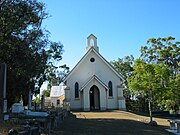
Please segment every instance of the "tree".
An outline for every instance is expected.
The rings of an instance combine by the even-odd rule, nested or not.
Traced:
[[[131,54],[130,56],[126,56],[123,58],[118,58],[118,60],[116,61],[111,61],[110,63],[116,70],[117,72],[118,70],[118,73],[122,74],[125,80],[130,76],[131,76],[133,69],[134,58]],[[123,90],[124,96],[126,100],[126,108],[129,110],[135,110],[132,108],[134,108],[136,103],[132,100],[131,99],[132,95],[130,91],[129,92],[129,88],[127,82],[128,81],[125,81],[125,85],[128,86]]]
[[[169,82],[166,89],[167,89],[166,92],[167,93],[164,93],[160,96],[163,98],[159,101],[161,108],[164,108],[168,110],[174,110],[175,112],[179,110],[180,108],[180,82],[179,84],[180,80],[180,74],[176,75],[174,78],[174,76],[170,76],[169,78]]]
[[[43,95],[46,97],[50,97],[50,90],[43,90],[42,92],[42,96]]]
[[[133,55],[129,55],[131,56],[126,56],[123,58],[118,58],[118,60],[116,61],[112,61],[110,62],[113,67],[120,73],[122,74],[124,78],[126,78],[130,76],[133,70],[133,65],[134,59]]]
[[[140,60],[136,60],[134,64],[134,70],[132,76],[131,75],[128,79],[128,84],[131,91],[132,92],[136,94],[136,96],[138,96],[140,95],[148,100],[149,105],[150,121],[152,121],[152,105],[154,105],[159,98],[164,89],[164,84],[166,84],[166,82],[169,76],[167,75],[169,72],[168,68],[167,68],[163,65],[152,64],[148,64],[143,61],[139,59]]]
[[[160,64],[158,63],[163,63],[167,65],[171,68],[173,75],[177,75],[175,74],[179,73],[180,54],[180,42],[176,41],[175,40],[174,42],[175,38],[170,36],[166,38],[151,38],[147,40],[147,44],[151,46],[150,47],[146,46],[142,46],[141,49],[141,54],[140,58],[148,62],[149,63],[155,63]]]
[[[163,82],[162,80],[161,84],[163,85],[162,88],[167,92],[162,93],[161,99],[159,99],[158,107],[159,105],[161,108],[162,109],[173,109],[178,108],[179,104],[179,92],[180,86],[179,86],[177,81],[179,80],[180,66],[179,67],[180,61],[180,42],[176,41],[175,42],[175,38],[171,36],[168,37],[164,38],[151,38],[147,40],[147,44],[151,46],[147,47],[149,46],[142,46],[141,49],[141,54],[140,58],[147,62],[148,63],[155,63],[159,65],[165,64],[162,66],[169,69],[171,74],[165,72],[166,76],[167,79]]]
[[[10,107],[13,102],[18,102],[22,94],[22,96],[25,104],[27,104],[28,92],[30,90],[36,94],[38,94],[41,86],[44,81],[50,79],[54,72],[58,67],[55,66],[54,63],[62,59],[62,52],[63,46],[59,41],[58,43],[50,41],[48,37],[50,33],[48,31],[41,27],[42,21],[48,17],[47,13],[45,12],[45,8],[44,4],[35,0],[5,0],[0,3],[0,63],[7,63],[8,70],[7,85],[7,95],[9,106]]]

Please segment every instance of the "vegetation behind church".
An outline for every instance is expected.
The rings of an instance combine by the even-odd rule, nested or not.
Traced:
[[[152,106],[152,110],[171,110],[176,111],[180,109],[180,73],[179,69],[180,65],[180,42],[175,41],[175,38],[170,36],[166,38],[151,38],[147,41],[147,45],[141,47],[141,54],[139,58],[135,60],[133,56],[127,56],[121,60],[120,58],[116,61],[110,62],[118,72],[122,73],[126,80],[127,87],[124,92],[126,99],[127,110],[138,111],[148,111],[148,100],[151,100]]]

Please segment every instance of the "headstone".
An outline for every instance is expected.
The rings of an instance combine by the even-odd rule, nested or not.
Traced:
[[[24,108],[22,104],[20,103],[14,103],[12,106],[12,113],[22,113],[24,110]]]

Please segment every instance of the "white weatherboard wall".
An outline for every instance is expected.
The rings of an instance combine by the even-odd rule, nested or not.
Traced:
[[[65,91],[63,90],[67,87],[65,86],[52,86],[50,94],[51,101],[51,105],[56,106],[54,107],[58,107],[63,103],[63,102],[60,97],[64,95],[65,95]],[[57,104],[57,100],[60,100],[60,102],[59,106]]]
[[[97,102],[97,100],[99,100],[100,110],[113,109],[125,109],[125,98],[124,100],[122,89],[119,89],[119,85],[123,83],[124,80],[121,75],[117,73],[107,61],[100,55],[99,50],[96,39],[98,39],[93,35],[92,34],[87,38],[91,38],[87,41],[88,44],[86,48],[87,48],[87,52],[86,53],[73,69],[66,77],[64,81],[67,87],[65,91],[65,93],[66,101],[70,103],[71,109],[82,109],[86,111],[88,111],[91,109],[90,106],[92,99],[90,101],[90,90],[93,86],[97,86],[99,93],[99,97],[96,93],[96,96],[92,97],[95,98],[93,102]],[[79,97],[75,99],[75,85],[76,81],[79,85]],[[113,85],[112,84],[113,90],[113,95],[111,98],[109,95],[109,89],[108,85],[109,81],[111,81]],[[94,46],[90,46],[88,42],[93,39],[94,41],[95,39]],[[93,57],[94,61],[90,61]]]

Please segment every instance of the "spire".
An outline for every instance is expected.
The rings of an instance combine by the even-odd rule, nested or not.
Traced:
[[[97,45],[97,38],[92,34],[90,34],[87,38],[87,44],[86,51],[87,51],[93,46],[96,51],[99,52],[99,47]]]

